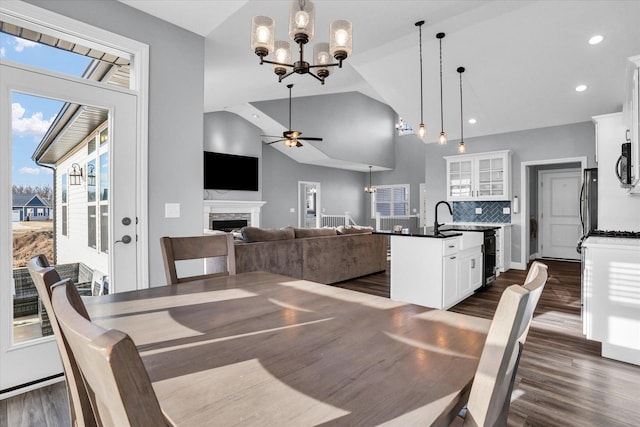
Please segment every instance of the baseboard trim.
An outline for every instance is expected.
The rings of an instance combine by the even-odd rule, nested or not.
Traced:
[[[531,261],[535,260],[535,259],[539,258],[539,256],[537,252],[535,253],[530,254],[529,259]]]
[[[526,264],[519,262],[513,262],[512,260],[510,267],[513,269],[523,270],[527,270],[527,264]]]
[[[2,400],[19,395],[24,393],[56,383],[65,380],[64,374],[60,373],[43,379],[34,381],[24,384],[17,386],[11,387],[0,391],[0,400]]]

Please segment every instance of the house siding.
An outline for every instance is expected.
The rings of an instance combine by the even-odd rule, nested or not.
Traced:
[[[99,270],[107,274],[109,265],[108,254],[99,252],[99,250],[88,246],[87,187],[87,161],[96,158],[97,151],[88,156],[87,151],[88,141],[96,136],[107,124],[103,124],[77,146],[74,152],[57,164],[56,185],[57,190],[55,206],[61,216],[62,214],[62,193],[61,189],[62,181],[62,175],[70,170],[73,163],[79,164],[83,171],[83,177],[80,185],[69,185],[67,195],[68,216],[67,235],[63,237],[62,230],[62,217],[56,221],[56,233],[57,245],[56,249],[57,263],[68,263],[81,262],[94,269]]]

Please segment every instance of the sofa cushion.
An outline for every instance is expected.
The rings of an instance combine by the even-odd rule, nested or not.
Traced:
[[[294,228],[295,238],[305,238],[314,237],[329,236],[333,236],[337,235],[336,228]]]
[[[275,229],[254,227],[247,226],[242,228],[241,230],[244,241],[249,243],[251,242],[272,241],[294,239],[295,235],[294,231],[292,227],[287,227],[279,229]]]
[[[373,231],[373,227],[368,226],[364,226],[353,225],[349,226],[338,226],[337,229],[337,233],[342,235],[351,234],[363,234],[372,233]]]

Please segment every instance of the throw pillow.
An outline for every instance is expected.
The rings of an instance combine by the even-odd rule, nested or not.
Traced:
[[[373,227],[369,226],[364,226],[352,225],[350,226],[339,226],[338,229],[338,234],[346,235],[349,234],[368,234],[373,232]]]
[[[242,235],[245,241],[249,243],[253,242],[270,241],[294,239],[295,235],[293,228],[287,227],[280,229],[263,228],[246,226],[241,229]]]

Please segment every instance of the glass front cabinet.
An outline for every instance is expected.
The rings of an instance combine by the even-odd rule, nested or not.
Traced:
[[[506,150],[492,152],[446,156],[445,158],[447,165],[447,201],[480,200],[509,200],[511,191],[510,173],[511,151]]]

